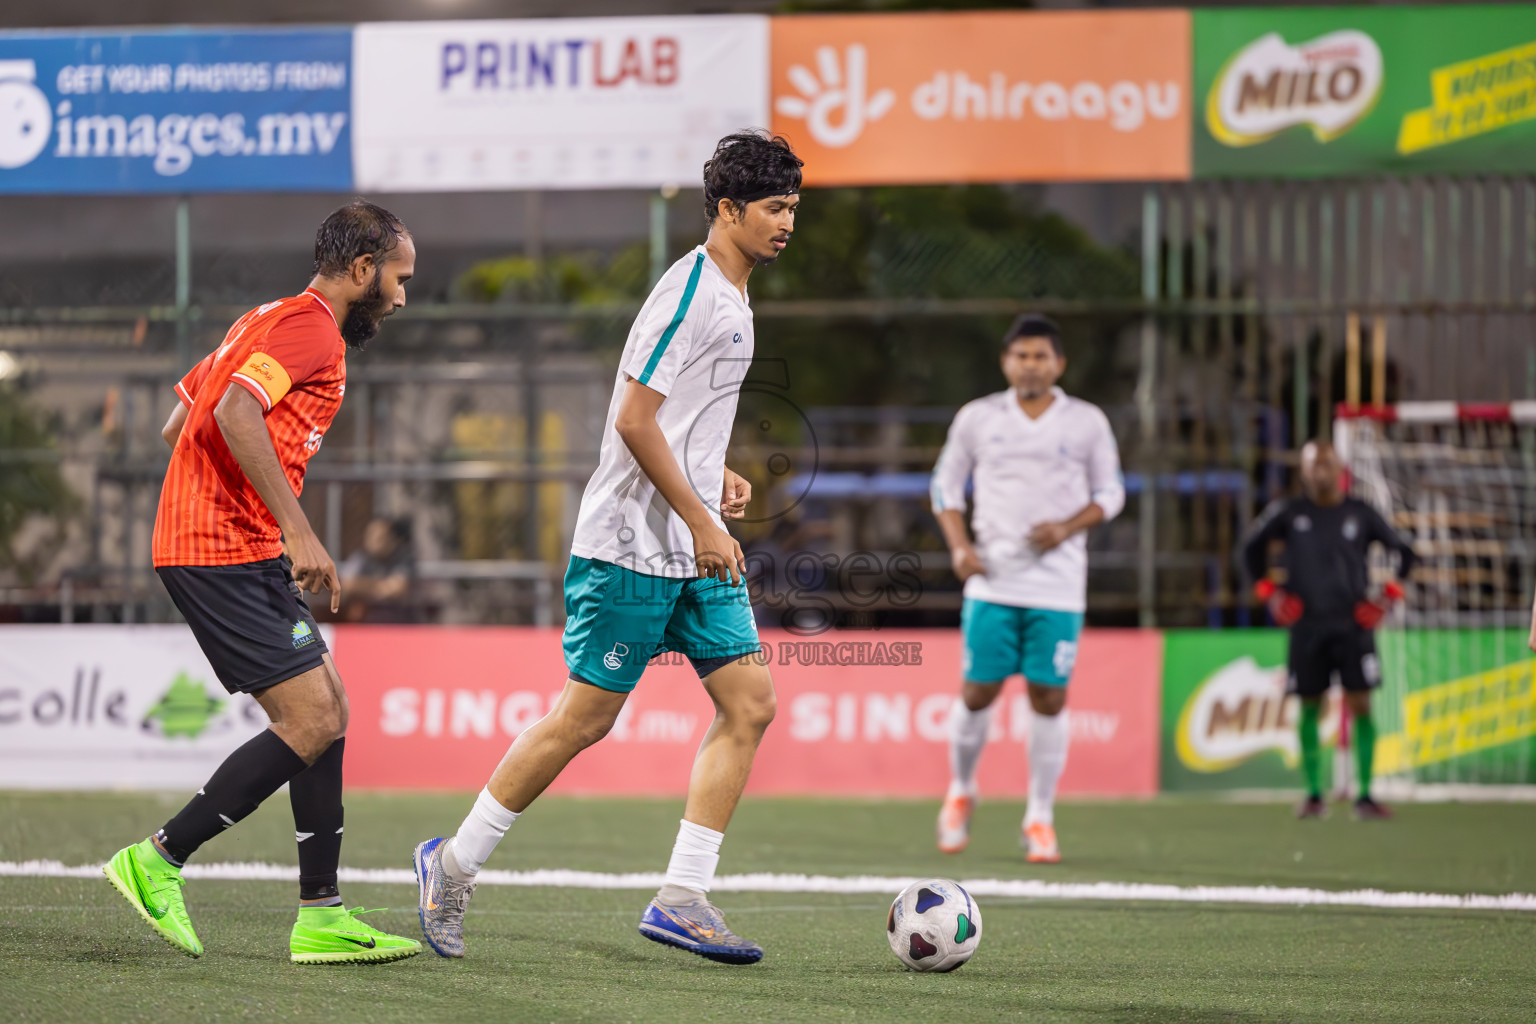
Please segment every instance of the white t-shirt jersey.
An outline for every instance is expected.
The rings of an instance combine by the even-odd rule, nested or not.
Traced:
[[[574,555],[611,562],[644,574],[680,578],[696,578],[692,533],[643,472],[614,426],[623,391],[630,378],[666,396],[657,412],[657,421],[678,464],[703,504],[719,519],[725,461],[740,389],[754,354],[753,316],[745,296],[727,279],[701,244],[670,267],[653,289],[633,325],[624,348],[602,435],[599,464],[583,495],[571,547]]]
[[[1087,553],[1085,532],[1079,532],[1051,550],[1040,553],[1026,540],[1031,529],[1039,523],[1067,520],[1091,503],[1099,505],[1108,521],[1124,508],[1124,492],[1116,443],[1106,415],[1096,406],[1067,396],[1060,388],[1051,389],[1055,399],[1037,420],[1024,413],[1011,389],[972,401],[958,411],[932,475],[931,495],[934,513],[955,508],[964,513],[966,481],[974,477],[972,527],[985,574],[972,576],[964,586],[965,596],[1011,606],[1080,612],[1086,608]]]

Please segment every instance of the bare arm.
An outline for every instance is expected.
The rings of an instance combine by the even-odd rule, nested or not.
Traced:
[[[293,567],[294,580],[306,591],[316,593],[323,589],[330,590],[332,613],[339,612],[341,589],[335,566],[311,527],[283,470],[266,427],[261,402],[240,385],[231,385],[214,411],[214,417],[232,454],[258,494],[279,524]]]
[[[162,428],[161,435],[169,447],[174,449],[187,418],[189,410],[186,405],[179,401],[178,402]]]
[[[1103,508],[1095,502],[1090,502],[1070,518],[1057,522],[1047,522],[1038,524],[1032,528],[1028,536],[1030,543],[1038,549],[1044,551],[1052,549],[1077,533],[1104,522],[1107,517]]]
[[[711,577],[736,585],[745,571],[744,557],[739,545],[715,520],[694,490],[679,466],[656,419],[656,414],[665,398],[662,394],[632,379],[626,382],[614,427],[635,458],[641,469],[669,505],[684,521],[692,533],[695,544],[695,560],[701,577]]]
[[[948,508],[937,512],[936,517],[950,553],[953,571],[962,583],[972,575],[985,575],[985,568],[981,562],[970,537],[961,510]]]
[[[964,518],[966,484],[974,470],[976,461],[967,429],[969,406],[957,413],[947,433],[945,444],[935,464],[930,483],[930,500],[932,509],[951,555],[952,569],[962,583],[973,575],[985,575],[985,570],[968,533]]]

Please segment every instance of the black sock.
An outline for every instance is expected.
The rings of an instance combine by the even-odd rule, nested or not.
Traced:
[[[303,901],[339,899],[338,881],[337,877],[343,825],[342,774],[345,737],[335,741],[311,766],[290,780],[290,797],[295,823],[300,873],[300,897]]]
[[[176,862],[183,862],[204,843],[246,817],[283,784],[307,768],[304,760],[275,733],[268,728],[229,755],[204,786],[156,835],[159,845]]]

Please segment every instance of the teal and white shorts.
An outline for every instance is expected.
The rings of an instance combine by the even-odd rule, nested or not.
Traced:
[[[967,682],[988,685],[1000,684],[1012,675],[1022,674],[1028,683],[1050,686],[1064,686],[1068,683],[1076,658],[1079,637],[1084,617],[1082,613],[1004,605],[966,597],[962,609],[962,678]]]
[[[632,691],[652,656],[674,650],[688,657],[702,678],[725,663],[761,650],[746,585],[703,578],[684,579],[643,574],[609,562],[572,555],[564,581],[564,601],[567,618],[562,639],[570,678],[616,692]]]

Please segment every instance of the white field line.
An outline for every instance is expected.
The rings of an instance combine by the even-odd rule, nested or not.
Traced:
[[[1499,910],[1536,912],[1536,894],[1514,893],[1500,895],[1424,893],[1368,889],[1343,891],[1271,886],[1182,886],[1162,884],[1110,882],[1074,883],[1019,879],[973,879],[960,882],[975,896],[1074,901],[1220,903],[1297,906],[1337,906],[1403,909]],[[915,877],[847,876],[758,873],[722,876],[714,882],[714,891],[892,895],[919,878]],[[655,890],[665,881],[662,873],[606,873],[556,869],[527,871],[483,870],[477,878],[480,885],[618,890]],[[210,863],[189,865],[184,871],[186,878],[227,881],[297,881],[297,868],[267,863]],[[0,877],[100,878],[100,866],[68,866],[50,859],[0,863]],[[341,868],[342,882],[415,885],[414,873],[408,869]]]

